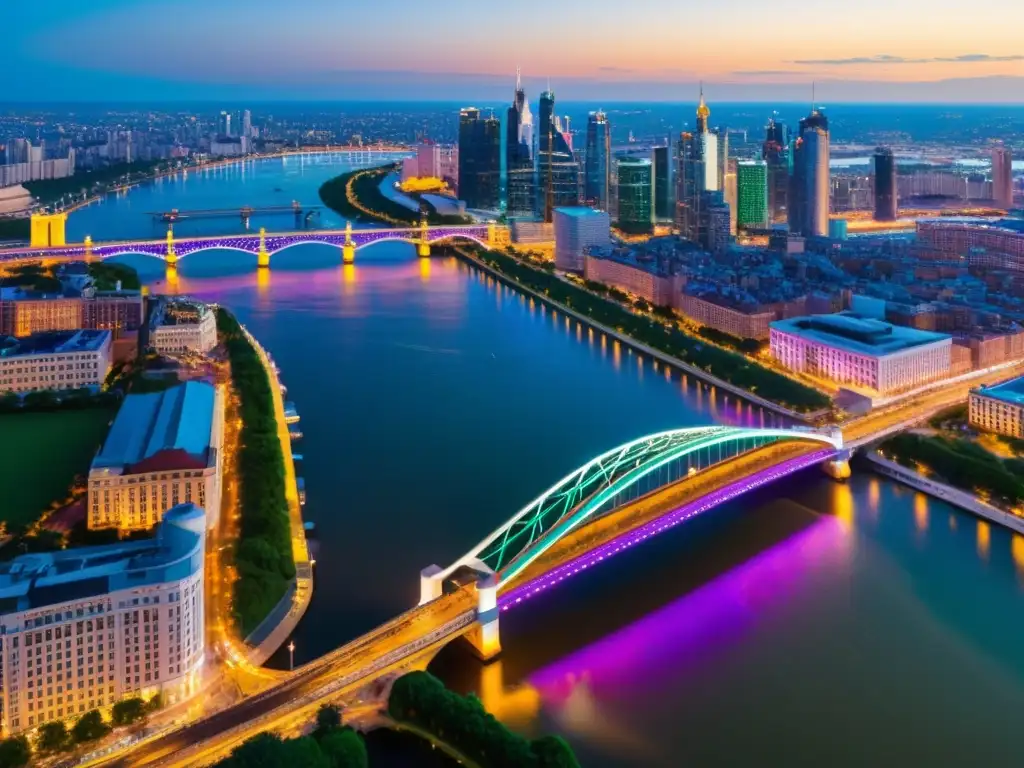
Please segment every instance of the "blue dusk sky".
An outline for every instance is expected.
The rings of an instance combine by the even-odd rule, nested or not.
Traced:
[[[824,101],[1024,102],[1024,0],[990,0],[979,5],[956,0],[713,0],[517,0],[511,3],[464,0],[430,3],[398,0],[53,0],[42,4],[15,0],[4,4],[5,39],[0,58],[5,74],[2,101],[366,99],[489,99],[506,97],[518,63],[529,90],[538,91],[549,79],[563,99],[690,100],[699,80],[716,101],[806,100],[813,80]]]

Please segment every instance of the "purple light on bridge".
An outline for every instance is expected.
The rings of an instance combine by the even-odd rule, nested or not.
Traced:
[[[679,675],[738,640],[768,618],[772,607],[792,597],[807,580],[807,573],[821,564],[844,556],[849,538],[842,522],[827,516],[688,594],[625,627],[529,675],[529,681],[548,702],[565,701],[581,681],[605,699],[628,695],[629,690],[661,686],[667,675]]]
[[[583,555],[555,568],[543,575],[516,587],[498,598],[498,605],[501,611],[506,611],[526,600],[604,561],[625,550],[708,510],[781,478],[833,457],[836,452],[831,449],[825,449],[787,461],[761,471],[682,506],[662,516],[620,536]]]

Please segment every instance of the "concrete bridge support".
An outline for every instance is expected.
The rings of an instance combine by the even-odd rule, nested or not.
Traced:
[[[265,269],[270,267],[270,255],[266,248],[265,239],[266,229],[262,227],[259,231],[259,236],[260,238],[257,256],[258,256],[257,268]]]
[[[825,462],[821,465],[824,472],[835,480],[840,481],[848,479],[852,474],[849,462],[851,455],[851,451],[844,449],[837,454],[836,457]]]
[[[166,243],[166,248],[165,259],[168,269],[176,268],[177,262],[177,255],[174,247],[173,230],[169,227],[167,232]]]
[[[425,241],[421,241],[417,243],[417,253],[418,257],[422,258],[426,258],[430,257],[431,253],[431,249],[429,243]]]
[[[483,661],[489,661],[500,655],[499,611],[497,603],[498,581],[496,574],[494,572],[482,574],[476,585],[478,602],[477,607],[477,622],[464,637],[476,655]],[[438,565],[431,565],[421,571],[420,593],[420,606],[442,596],[443,592],[443,571]],[[480,567],[487,568],[480,563]]]

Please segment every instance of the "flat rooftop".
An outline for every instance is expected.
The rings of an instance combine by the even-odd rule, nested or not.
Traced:
[[[857,354],[876,357],[881,357],[914,348],[946,340],[951,341],[951,335],[918,330],[851,313],[845,312],[839,314],[807,316],[772,322],[770,326],[773,330],[799,336],[831,347],[838,348]]]
[[[1024,377],[1020,377],[986,387],[980,387],[976,392],[981,395],[1016,405],[1024,405]]]
[[[112,338],[109,330],[82,330],[58,331],[37,333],[23,338],[16,339],[12,337],[0,338],[0,357],[10,358],[24,356],[35,356],[49,354],[98,351]]]
[[[585,207],[555,207],[554,212],[559,214],[576,218],[607,216],[607,212]]]
[[[198,302],[183,300],[175,300],[162,304],[160,310],[154,314],[152,327],[184,325],[194,325],[200,323],[211,311],[208,305]]]
[[[201,469],[207,467],[214,414],[215,387],[202,381],[189,381],[160,392],[127,396],[118,412],[107,438],[92,464],[92,469],[118,469],[128,472],[153,471],[171,469]]]

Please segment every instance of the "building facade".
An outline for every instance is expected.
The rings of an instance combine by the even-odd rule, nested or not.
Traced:
[[[580,272],[584,270],[584,253],[592,247],[606,247],[610,241],[610,218],[607,211],[581,207],[557,208],[553,213],[554,217],[555,263],[557,268],[565,271]]]
[[[154,310],[150,326],[150,345],[161,355],[181,355],[187,353],[205,354],[217,345],[217,333],[215,313],[209,306],[198,302],[182,300],[162,301]]]
[[[772,223],[785,222],[787,218],[789,181],[789,140],[787,127],[773,116],[767,123],[765,131],[765,140],[762,146],[762,159],[767,163],[769,219]]]
[[[110,330],[115,340],[125,332],[137,331],[141,327],[144,311],[142,294],[137,291],[98,292],[88,289],[81,295],[73,296],[27,292],[14,287],[0,288],[0,335],[23,337],[39,332],[80,329]]]
[[[0,393],[7,392],[23,393],[41,390],[62,390],[101,386],[111,369],[113,339],[111,333],[105,330],[74,330],[39,333],[20,339],[0,337]]]
[[[654,264],[647,264],[628,258],[624,258],[592,249],[585,257],[584,275],[586,279],[604,284],[645,300],[654,305],[671,307],[675,306],[675,298],[682,279],[660,269]]]
[[[789,228],[791,233],[807,237],[816,236],[823,237],[827,235],[830,209],[830,137],[827,116],[814,109],[809,116],[802,119],[799,124],[799,134],[793,145],[793,164],[788,205]]]
[[[767,340],[770,334],[770,325],[776,318],[775,312],[747,312],[683,292],[679,295],[676,306],[679,311],[698,324],[709,327],[742,339]]]
[[[769,225],[768,176],[768,165],[764,160],[740,161],[736,166],[737,189],[736,229],[764,229]]]
[[[971,391],[969,398],[969,424],[987,431],[1020,439],[1024,438],[1024,378],[1019,378],[988,387],[981,387]]]
[[[161,521],[166,511],[181,503],[194,503],[206,509],[208,524],[215,525],[219,517],[222,464],[224,406],[222,389],[200,381],[190,381],[160,392],[126,396],[103,446],[93,461],[88,478],[87,522],[90,529],[113,528],[124,531],[149,529]]]
[[[837,384],[862,388],[881,395],[888,395],[912,389],[948,376],[950,371],[952,338],[948,335],[914,330],[891,325],[882,321],[849,313],[818,315],[775,321],[770,328],[770,348],[775,359],[791,370],[829,380]]]
[[[874,180],[874,221],[895,221],[898,213],[898,197],[896,160],[891,149],[884,147],[878,147],[873,156]]]
[[[672,170],[673,166],[670,146],[656,146],[652,150],[652,162],[654,170],[654,197],[655,219],[660,222],[672,222],[674,213],[673,198],[673,186],[674,180]]]
[[[994,203],[1000,208],[1009,209],[1013,208],[1013,187],[1012,154],[1009,148],[1002,146],[998,146],[992,149],[992,195]]]
[[[610,126],[604,112],[590,112],[588,118],[584,164],[584,204],[590,207],[608,211],[610,207],[611,175],[611,143]]]
[[[470,209],[497,210],[500,206],[501,157],[501,134],[500,121],[492,117],[482,117],[479,109],[467,108],[460,111],[459,132],[459,196]]]
[[[560,207],[579,206],[580,192],[579,165],[572,149],[571,135],[563,127],[562,121],[555,113],[555,96],[553,91],[547,89],[541,96],[539,105],[538,136],[538,160],[537,183],[538,194],[536,212],[546,222],[553,221],[553,209]]]
[[[5,736],[18,733],[48,722],[76,717],[91,709],[107,707],[131,695],[146,698],[161,694],[169,704],[183,701],[198,691],[204,655],[204,578],[205,518],[202,510],[190,503],[170,510],[154,539],[25,555],[0,565],[0,662],[0,725]]]
[[[534,133],[533,116],[521,80],[521,75],[517,68],[517,78],[513,101],[507,112],[506,137],[507,215],[512,216],[533,216],[536,198],[535,176]]]
[[[628,234],[648,234],[653,231],[654,219],[654,211],[653,196],[655,183],[653,163],[649,158],[621,157],[616,162],[617,190],[617,228]]]
[[[960,259],[967,258],[970,266],[1024,271],[1024,223],[1008,219],[994,222],[989,220],[950,217],[941,219],[921,220],[916,223],[917,242],[927,248]]]

